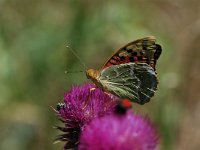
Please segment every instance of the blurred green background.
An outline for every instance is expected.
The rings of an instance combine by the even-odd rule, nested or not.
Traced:
[[[160,148],[163,150],[169,150],[173,149],[180,150],[196,150],[200,149],[200,76],[200,1],[174,0],[134,0],[120,1],[110,0],[106,1],[88,0],[83,1],[73,0],[45,0],[41,1],[37,0],[0,0],[0,131],[0,149],[3,150],[36,150],[56,150],[61,149],[62,144],[55,145],[51,144],[55,137],[59,132],[51,127],[60,124],[50,106],[56,106],[57,102],[62,102],[63,93],[68,90],[73,85],[77,85],[88,82],[84,73],[77,73],[65,74],[65,70],[72,71],[86,70],[82,65],[66,46],[68,45],[73,48],[89,68],[99,68],[104,62],[112,54],[114,50],[133,40],[150,35],[156,36],[157,42],[161,44],[163,48],[163,52],[158,62],[157,68],[159,81],[159,88],[154,98],[148,104],[141,106],[134,104],[134,109],[143,114],[148,114],[158,128],[161,137]]]

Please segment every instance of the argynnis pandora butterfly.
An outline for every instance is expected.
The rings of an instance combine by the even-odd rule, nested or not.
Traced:
[[[129,43],[118,50],[108,60],[99,70],[89,69],[86,72],[87,77],[94,82],[96,86],[101,87],[104,91],[109,92],[121,98],[126,98],[132,101],[137,103],[142,104],[149,102],[151,97],[152,97],[157,89],[158,82],[157,79],[157,74],[155,68],[156,62],[160,55],[162,50],[161,46],[155,43],[156,39],[152,35]]]

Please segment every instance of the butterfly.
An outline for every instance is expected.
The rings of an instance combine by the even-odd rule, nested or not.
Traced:
[[[124,99],[125,98],[142,105],[150,101],[151,97],[153,97],[155,92],[157,88],[158,83],[156,69],[156,63],[162,51],[161,45],[156,44],[156,40],[154,36],[149,36],[144,38],[131,42],[114,52],[114,53],[99,70],[91,69],[86,70],[86,76],[93,81],[96,86],[102,88],[106,92],[112,93],[120,98]]]

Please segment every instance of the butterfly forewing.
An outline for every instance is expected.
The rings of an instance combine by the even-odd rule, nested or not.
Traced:
[[[160,55],[162,50],[160,45],[156,44],[155,41],[156,41],[155,37],[151,36],[140,39],[139,39],[128,44],[118,50],[113,54],[111,58],[109,58],[107,62],[103,65],[102,69],[106,68],[110,66],[116,65],[123,64],[131,62],[137,62],[146,63],[148,64],[155,69],[156,62]]]
[[[127,98],[131,100],[140,104],[143,104],[149,101],[150,99],[154,94],[158,84],[156,74],[152,67],[145,63],[125,63],[127,64],[114,65],[109,67],[102,70],[100,75],[99,78],[99,82],[102,84],[103,88],[112,93],[120,97],[121,98]]]

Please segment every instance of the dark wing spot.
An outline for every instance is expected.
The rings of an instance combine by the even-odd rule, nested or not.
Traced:
[[[143,58],[142,56],[138,56],[138,60],[140,61],[144,59]]]
[[[133,57],[134,56],[137,56],[137,52],[132,52]]]
[[[142,51],[140,51],[140,55],[144,55],[144,52]]]
[[[147,48],[144,44],[143,46],[143,50],[147,50]]]
[[[123,60],[126,58],[123,56],[119,56],[120,59]]]
[[[132,53],[134,51],[132,49],[128,49],[127,51],[128,53]]]
[[[130,62],[134,62],[134,57],[131,57],[129,58]]]

